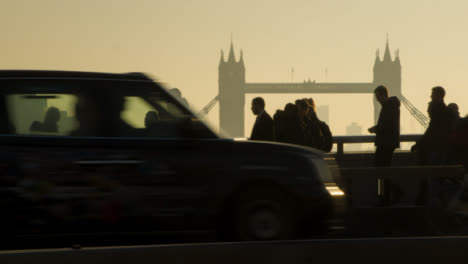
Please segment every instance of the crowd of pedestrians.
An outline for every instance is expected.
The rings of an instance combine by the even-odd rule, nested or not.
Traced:
[[[422,137],[412,149],[417,155],[419,163],[423,165],[439,165],[462,164],[468,169],[468,116],[462,118],[460,115],[458,105],[454,103],[446,104],[444,100],[446,92],[443,87],[438,86],[432,88],[431,101],[429,102],[427,111],[430,119],[429,126]]]
[[[277,110],[272,118],[265,110],[265,101],[262,97],[257,97],[252,100],[252,113],[257,116],[250,139],[255,140],[273,141],[308,146],[328,152],[332,150],[332,134],[327,124],[318,118],[315,108],[315,104],[312,98],[299,99],[292,103],[287,103],[283,110]]]
[[[314,99],[310,98],[299,99],[292,103],[287,103],[283,110],[277,110],[272,118],[265,110],[265,102],[263,98],[257,97],[252,100],[252,113],[257,116],[250,139],[255,140],[273,141],[313,147],[327,152],[331,151],[333,143],[332,134],[327,124],[319,119],[316,112]],[[429,125],[423,136],[412,148],[412,152],[417,153],[418,161],[421,165],[435,165],[462,164],[468,169],[468,116],[464,117],[460,116],[458,105],[454,103],[446,105],[444,101],[445,90],[442,86],[432,87],[431,100],[428,106],[428,113],[430,120]],[[392,157],[395,149],[400,147],[400,102],[397,96],[390,96],[387,87],[380,85],[374,91],[375,98],[382,105],[377,124],[367,130],[371,133],[376,134],[375,146],[376,150],[374,162],[374,166],[391,166]]]

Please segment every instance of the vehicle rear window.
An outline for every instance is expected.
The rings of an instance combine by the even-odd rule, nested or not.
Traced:
[[[77,96],[70,94],[13,94],[7,96],[7,103],[10,121],[15,129],[16,134],[25,135],[69,135],[79,125],[76,119],[75,106],[77,102]]]

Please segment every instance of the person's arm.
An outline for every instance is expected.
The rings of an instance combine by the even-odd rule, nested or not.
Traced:
[[[395,114],[395,110],[394,108],[386,107],[382,107],[381,117],[380,115],[379,117],[378,124],[377,124],[375,129],[375,133],[383,133],[387,132],[393,128],[394,126]]]
[[[379,118],[377,124],[375,126],[371,127],[368,129],[369,133],[375,134],[380,132],[383,131],[383,126],[382,122],[384,118],[382,115],[385,114],[381,112],[379,115]],[[380,110],[383,111],[384,111],[384,109]]]

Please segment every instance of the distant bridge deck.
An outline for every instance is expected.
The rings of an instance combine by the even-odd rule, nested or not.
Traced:
[[[375,83],[325,83],[305,82],[303,83],[247,83],[245,86],[245,92],[248,93],[372,93],[375,88]]]

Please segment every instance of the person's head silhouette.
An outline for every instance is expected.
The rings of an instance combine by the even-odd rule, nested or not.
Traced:
[[[440,86],[435,86],[437,87],[432,88],[431,99],[434,102],[443,102],[444,98],[446,93],[444,88]]]
[[[148,111],[145,117],[145,128],[150,128],[155,123],[159,120],[159,116],[158,112],[154,111]]]
[[[459,117],[460,117],[459,108],[457,104],[455,103],[451,103],[447,105],[448,108],[454,116]]]
[[[264,111],[265,107],[265,102],[263,98],[261,97],[257,97],[253,99],[251,103],[251,109],[254,115],[258,115]]]
[[[307,113],[308,107],[308,106],[307,102],[303,99],[299,99],[295,101],[295,105],[297,106],[298,114],[298,115],[301,119],[305,118]]]
[[[45,124],[56,124],[60,119],[60,112],[58,108],[54,107],[49,107],[46,113],[44,121]]]

